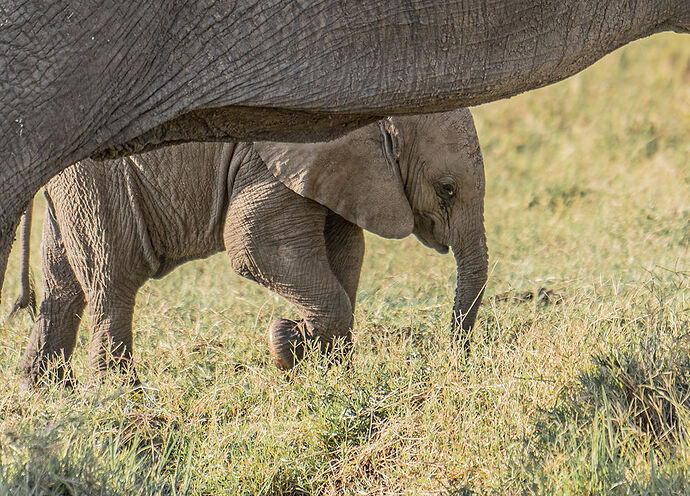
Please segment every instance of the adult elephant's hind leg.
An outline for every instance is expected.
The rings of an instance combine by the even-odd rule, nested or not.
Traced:
[[[84,292],[66,256],[63,241],[49,203],[43,229],[42,252],[43,296],[29,342],[21,363],[24,386],[34,386],[43,376],[60,381],[65,381],[67,385],[73,385],[73,380],[69,362],[76,342],[78,329],[85,304]]]

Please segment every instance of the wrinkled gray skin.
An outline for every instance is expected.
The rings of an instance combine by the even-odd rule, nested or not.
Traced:
[[[17,222],[36,191],[59,171],[88,156],[132,153],[163,144],[184,141],[240,140],[313,141],[335,136],[383,116],[438,111],[484,103],[555,82],[576,73],[627,42],[664,30],[690,31],[690,2],[686,0],[496,0],[412,0],[401,2],[362,0],[291,2],[280,0],[118,1],[59,0],[49,1],[1,0],[0,5],[0,287]]]
[[[348,342],[364,249],[363,228],[386,237],[400,238],[413,233],[426,245],[444,254],[451,246],[456,257],[458,281],[454,310],[465,332],[473,325],[487,275],[487,251],[483,222],[484,171],[478,142],[470,111],[463,109],[447,113],[390,118],[364,127],[331,142],[311,144],[257,143],[188,143],[106,162],[84,160],[57,176],[46,185],[47,211],[42,243],[44,296],[21,368],[29,386],[55,364],[58,377],[65,377],[66,365],[75,344],[80,315],[88,302],[92,337],[89,353],[90,366],[102,373],[113,361],[128,366],[132,351],[132,315],[136,292],[147,279],[160,277],[182,263],[226,249],[234,271],[284,296],[296,306],[302,320],[277,319],[269,328],[269,346],[275,363],[282,369],[290,368],[303,351],[305,338],[317,341],[325,351],[338,336]]]

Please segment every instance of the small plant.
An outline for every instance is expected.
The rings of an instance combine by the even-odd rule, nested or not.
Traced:
[[[621,430],[631,429],[641,436],[647,436],[656,443],[679,442],[686,433],[690,411],[690,349],[687,339],[681,337],[666,344],[657,339],[651,339],[623,351],[599,352],[592,357],[594,368],[582,377],[582,388],[578,400],[582,404],[587,404],[594,408],[603,408],[607,402],[613,419]]]

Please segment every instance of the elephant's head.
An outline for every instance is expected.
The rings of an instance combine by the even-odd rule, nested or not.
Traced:
[[[483,219],[484,175],[482,158],[471,114],[466,108],[445,113],[389,118],[362,128],[334,141],[313,144],[257,143],[256,149],[274,175],[289,188],[299,194],[319,202],[348,220],[367,230],[388,238],[401,238],[413,233],[427,246],[445,254],[451,246],[457,263],[457,285],[453,315],[453,333],[459,338],[459,325],[467,332],[473,325],[486,281],[488,261]]]

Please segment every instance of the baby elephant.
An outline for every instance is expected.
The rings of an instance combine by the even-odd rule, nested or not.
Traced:
[[[269,326],[269,350],[276,365],[283,370],[292,367],[308,341],[315,341],[326,352],[337,337],[349,339],[364,248],[362,228],[387,238],[402,238],[414,232],[423,244],[445,254],[451,246],[457,262],[457,282],[452,325],[456,336],[472,328],[487,276],[487,251],[483,222],[484,169],[476,133],[470,112],[464,109],[446,113],[388,118],[327,143],[188,143],[106,162],[85,160],[62,172],[46,186],[47,211],[42,246],[44,295],[21,367],[27,385],[32,385],[50,368],[60,379],[71,380],[68,362],[75,345],[80,315],[89,304],[91,336],[88,366],[101,373],[114,363],[128,368],[132,357],[132,318],[137,290],[150,278],[160,278],[182,263],[226,250],[235,271],[285,297],[297,307],[302,320],[277,319]]]

